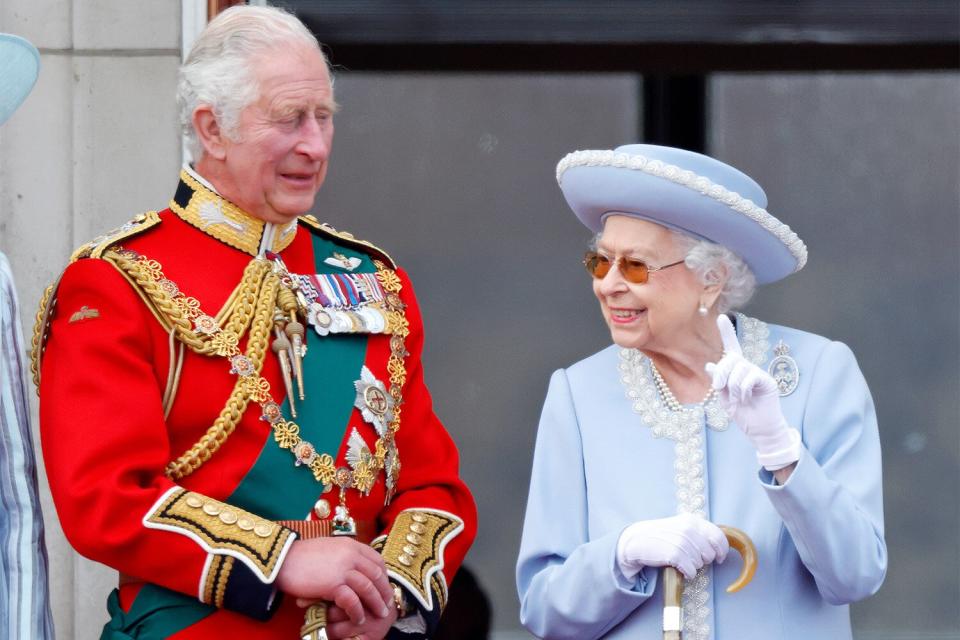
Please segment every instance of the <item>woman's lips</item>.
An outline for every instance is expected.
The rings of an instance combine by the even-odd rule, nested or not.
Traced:
[[[610,308],[609,311],[611,322],[617,324],[629,324],[635,321],[643,315],[646,311],[646,309],[634,309]]]

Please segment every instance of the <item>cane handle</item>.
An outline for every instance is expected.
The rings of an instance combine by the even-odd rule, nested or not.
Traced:
[[[670,565],[663,567],[662,576],[664,595],[663,640],[682,640],[682,609],[683,577],[677,569]],[[726,592],[731,593],[739,591],[751,581],[756,571],[757,565],[757,554],[755,546],[750,538],[742,530],[732,527],[720,525],[720,529],[724,532],[731,548],[736,549],[743,559],[743,566],[737,579],[727,587]]]
[[[741,555],[743,562],[741,572],[736,580],[727,587],[727,593],[733,593],[740,590],[750,583],[756,571],[757,565],[757,554],[756,547],[746,533],[739,529],[732,527],[721,525],[720,529],[724,532],[731,548],[735,549]]]

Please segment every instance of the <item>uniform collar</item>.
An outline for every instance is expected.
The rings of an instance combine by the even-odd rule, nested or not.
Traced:
[[[182,219],[196,228],[230,246],[255,256],[264,254],[268,251],[278,253],[290,245],[296,234],[297,220],[281,225],[265,222],[254,217],[218,194],[214,187],[188,165],[184,165],[175,195],[169,207]]]

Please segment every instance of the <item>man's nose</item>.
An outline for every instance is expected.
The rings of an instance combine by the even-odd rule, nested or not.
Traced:
[[[306,155],[313,160],[324,160],[329,153],[330,149],[330,135],[333,124],[331,119],[322,119],[314,117],[307,119],[301,127],[301,138],[297,146],[297,151]]]

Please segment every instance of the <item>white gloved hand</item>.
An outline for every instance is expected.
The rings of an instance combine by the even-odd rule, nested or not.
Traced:
[[[732,324],[726,315],[722,314],[716,318],[724,349],[724,355],[718,363],[707,363],[706,370],[712,377],[712,384],[728,414],[748,437],[757,451],[757,459],[762,466],[771,471],[786,467],[800,459],[802,445],[799,433],[788,425],[782,413],[776,380],[765,371],[745,359]]]
[[[723,531],[716,525],[700,517],[690,514],[682,514],[668,518],[640,521],[630,525],[621,533],[617,543],[616,556],[620,570],[628,580],[632,580],[646,566],[653,567],[674,566],[688,579],[692,579],[704,564],[724,561],[729,550],[729,544]]]

